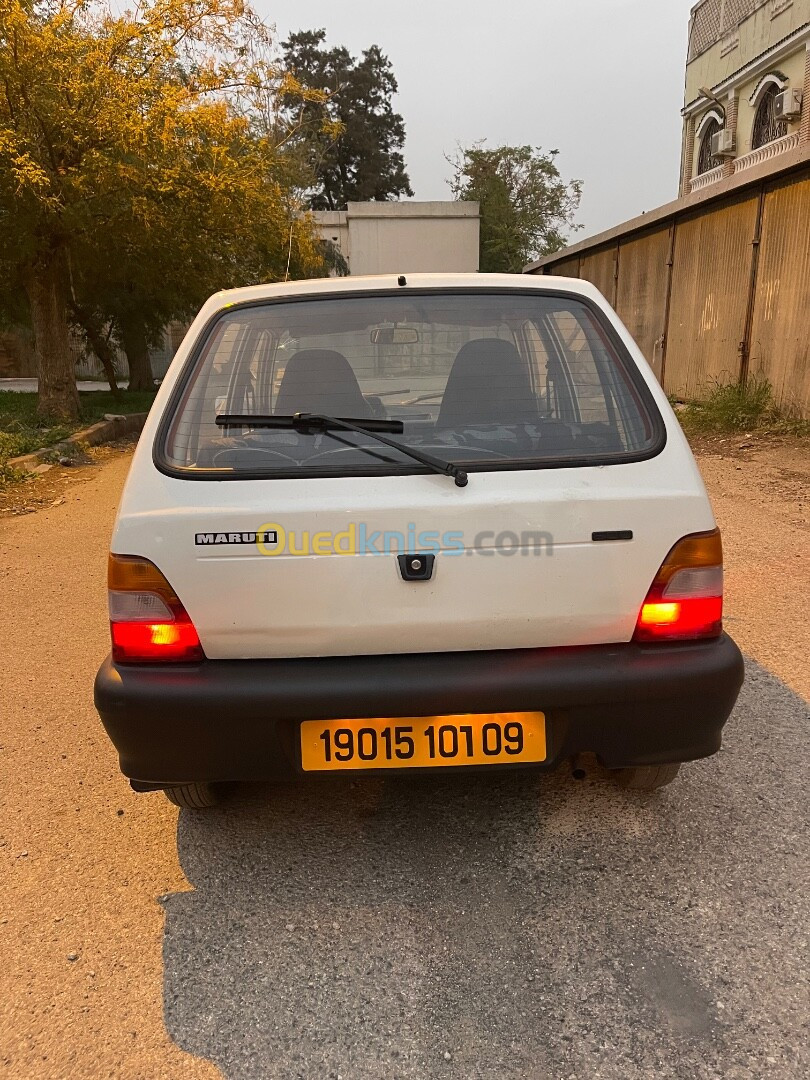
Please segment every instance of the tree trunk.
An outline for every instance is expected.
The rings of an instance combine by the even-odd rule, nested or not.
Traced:
[[[110,388],[113,393],[118,393],[118,389],[114,364],[113,353],[109,343],[100,329],[92,323],[86,327],[87,339],[93,351],[101,363]]]
[[[79,401],[75,373],[74,358],[71,350],[67,317],[65,285],[61,262],[57,254],[51,253],[48,258],[31,267],[25,276],[24,283],[29,305],[34,335],[39,384],[37,416],[50,419],[73,420],[79,419]]]
[[[137,319],[121,319],[119,325],[122,346],[127,357],[129,369],[129,389],[140,391],[154,391],[154,380],[152,372],[147,339],[143,324]]]
[[[102,366],[111,391],[116,394],[118,390],[115,371],[113,352],[96,315],[86,308],[74,305],[72,311],[75,322],[81,327],[89,344]]]

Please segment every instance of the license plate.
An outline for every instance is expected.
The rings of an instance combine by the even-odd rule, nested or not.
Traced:
[[[545,717],[543,713],[515,713],[511,714],[481,714],[383,719],[308,721],[301,724],[301,757],[303,771],[321,771],[450,767],[543,762],[546,757]]]

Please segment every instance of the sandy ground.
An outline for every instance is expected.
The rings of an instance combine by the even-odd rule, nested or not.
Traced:
[[[810,446],[806,443],[761,441],[737,438],[718,444],[705,444],[697,458],[723,534],[726,572],[726,626],[745,654],[769,669],[806,700],[810,700],[810,489]]]
[[[0,1074],[11,1078],[120,1077],[212,1077],[220,1074],[210,1063],[181,1052],[165,1033],[162,1004],[162,912],[157,897],[190,889],[179,866],[176,845],[177,812],[158,796],[136,798],[119,775],[115,755],[96,718],[91,699],[92,678],[108,644],[105,617],[105,559],[116,503],[129,461],[126,452],[107,449],[96,466],[53,472],[0,499],[0,651],[4,663],[0,725]],[[743,449],[733,445],[706,447],[699,458],[726,544],[728,628],[745,651],[806,698],[810,698],[810,643],[808,543],[810,453],[796,444],[765,444]]]
[[[109,648],[104,616],[106,551],[117,501],[130,459],[119,451],[101,467],[72,470],[59,485],[49,472],[44,483],[25,484],[27,506],[36,506],[40,490],[59,504],[22,517],[0,516],[0,594],[3,608],[0,648],[3,663],[0,754],[0,1075],[28,1080],[75,1077],[163,1078],[219,1076],[217,1069],[178,1050],[166,1034],[162,1019],[161,909],[155,898],[169,891],[188,888],[178,864],[175,842],[177,812],[162,798],[138,800],[118,773],[116,758],[92,707],[92,682],[99,660]]]

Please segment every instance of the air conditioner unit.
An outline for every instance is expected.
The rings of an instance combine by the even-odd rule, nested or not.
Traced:
[[[796,88],[790,88],[777,95],[775,99],[775,118],[782,120],[793,120],[798,118],[801,113],[803,97],[802,91]]]
[[[723,128],[711,137],[711,147],[712,155],[716,157],[734,156],[735,152],[735,135],[733,131]]]

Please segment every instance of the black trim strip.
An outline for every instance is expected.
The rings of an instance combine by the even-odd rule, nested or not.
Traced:
[[[618,530],[614,531],[598,531],[592,533],[592,542],[598,542],[623,541],[631,541],[634,537],[633,531],[629,530]]]
[[[259,470],[202,469],[172,465],[165,456],[165,445],[171,423],[203,350],[217,321],[240,310],[273,305],[336,299],[335,294],[321,294],[267,297],[235,304],[215,312],[202,330],[173,389],[157,430],[153,446],[153,462],[158,471],[172,478],[199,481],[233,481],[338,478],[369,476],[430,475],[429,469],[416,465],[366,465],[353,467],[351,472],[342,467]],[[654,437],[651,445],[642,451],[575,458],[513,459],[484,464],[460,462],[469,473],[541,470],[627,464],[651,459],[662,453],[667,441],[666,427],[651,392],[612,323],[606,319],[601,308],[586,296],[561,290],[514,287],[507,289],[464,287],[409,288],[408,295],[496,295],[502,292],[509,295],[554,297],[582,304],[593,316],[608,338],[624,368],[625,374],[638,394],[652,424]],[[392,289],[367,289],[339,295],[346,298],[403,297],[402,288]]]

